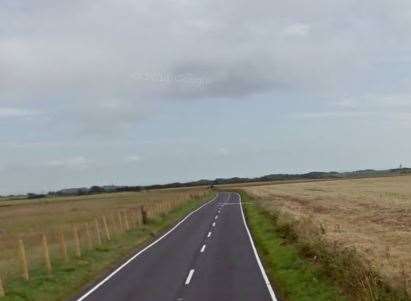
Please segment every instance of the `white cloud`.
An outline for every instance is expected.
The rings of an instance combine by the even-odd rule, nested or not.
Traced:
[[[208,100],[226,98],[238,99],[260,94],[281,91],[323,94],[339,93],[369,75],[368,65],[385,54],[390,57],[397,57],[398,45],[406,49],[409,41],[391,34],[389,43],[375,47],[379,43],[384,31],[407,32],[408,21],[405,12],[410,11],[411,5],[401,1],[391,8],[382,2],[366,1],[359,6],[351,1],[321,0],[314,4],[295,0],[279,3],[267,0],[260,1],[258,5],[230,0],[223,4],[214,0],[189,4],[184,1],[159,1],[143,0],[137,5],[131,1],[116,1],[104,0],[97,3],[88,0],[27,2],[16,0],[14,5],[0,4],[0,102],[21,103],[33,105],[40,103],[53,113],[55,123],[64,120],[74,127],[81,127],[90,132],[126,131],[134,124],[153,114],[152,107],[163,101],[184,100]],[[135,74],[166,74],[169,79],[185,79],[168,81],[138,80],[132,79]],[[305,36],[305,39],[284,39],[284,36]],[[73,118],[66,118],[68,112]]]
[[[301,23],[296,23],[286,27],[283,32],[284,35],[289,36],[305,36],[309,34],[310,30],[310,25]]]
[[[217,154],[220,156],[226,157],[227,156],[231,153],[230,152],[226,147],[221,147],[217,149]]]
[[[0,176],[3,189],[23,190],[24,183],[33,183],[30,189],[44,186],[52,182],[59,186],[114,182],[129,171],[128,179],[135,182],[136,174],[125,162],[141,162],[134,151],[149,155],[140,166],[152,164],[141,179],[155,182],[162,175],[168,162],[175,163],[172,154],[184,149],[183,161],[191,154],[198,154],[186,164],[191,167],[201,163],[208,156],[229,163],[228,167],[243,166],[251,155],[238,160],[237,138],[254,137],[256,148],[262,149],[274,139],[274,131],[286,150],[304,148],[306,143],[289,142],[319,131],[330,137],[339,129],[373,120],[370,127],[349,135],[352,140],[363,131],[359,144],[379,146],[382,140],[404,140],[409,131],[398,130],[401,123],[407,129],[410,120],[411,4],[409,0],[386,1],[382,0],[320,0],[258,1],[258,5],[248,0],[206,1],[110,0],[42,0],[38,1],[9,0],[0,2],[0,122],[1,164],[8,167]],[[287,150],[282,157],[256,158],[250,166],[261,166],[261,171],[276,165],[277,158],[284,166],[297,164],[297,160],[287,159]],[[209,167],[212,175],[227,172],[222,166],[206,162],[204,169],[190,168],[200,174]],[[309,127],[299,128],[306,120],[312,125],[317,117],[322,127],[311,132]],[[174,166],[167,171],[169,180],[183,170]],[[382,136],[374,145],[369,139],[375,132]],[[181,147],[181,141],[197,141],[194,146]],[[384,154],[375,162],[390,161],[391,156]],[[409,146],[399,149],[408,158]],[[388,125],[398,125],[391,133]],[[317,151],[311,158],[314,163],[318,155]],[[225,145],[219,149],[208,145]],[[31,176],[39,174],[40,168],[44,177]],[[203,148],[203,156],[195,152]],[[288,131],[275,132],[282,127]],[[306,157],[302,163],[311,161]]]
[[[372,113],[368,112],[343,111],[327,111],[325,112],[310,112],[294,114],[293,113],[292,117],[300,119],[324,119],[343,118],[357,118],[361,117],[361,118],[373,115]]]
[[[387,110],[393,112],[402,112],[407,109],[411,114],[411,93],[389,94],[384,93],[382,94],[367,94],[359,96],[353,97],[347,97],[340,100],[334,103],[335,106],[344,109],[354,109],[375,111],[377,110],[387,112]]]
[[[136,163],[141,161],[141,157],[138,155],[132,155],[125,158],[125,160],[126,162],[131,163]]]
[[[0,107],[0,118],[9,118],[28,117],[40,114],[39,113],[38,111],[29,110],[25,109],[16,108],[4,107]]]
[[[67,158],[55,160],[51,160],[44,165],[51,167],[60,168],[65,168],[77,170],[83,170],[89,168],[93,163],[92,161],[82,156],[76,156],[78,157]]]

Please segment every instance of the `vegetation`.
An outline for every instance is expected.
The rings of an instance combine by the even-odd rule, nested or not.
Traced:
[[[272,280],[277,283],[281,294],[288,300],[311,300],[309,296],[299,295],[301,286],[309,294],[317,289],[310,287],[306,288],[305,285],[311,276],[306,276],[308,271],[308,275],[315,274],[312,283],[323,282],[317,279],[329,279],[329,287],[338,286],[350,300],[410,300],[407,291],[407,276],[403,272],[401,281],[395,286],[390,285],[386,278],[381,275],[378,270],[353,247],[343,247],[334,241],[327,239],[327,230],[325,226],[311,217],[304,216],[297,218],[279,209],[283,207],[268,206],[266,202],[255,197],[250,198],[246,193],[242,192],[244,201],[253,203],[246,205],[247,217],[259,249],[262,254]],[[315,294],[323,295],[323,290],[319,289]],[[325,300],[336,300],[335,297],[325,297]]]
[[[411,209],[411,176],[391,177],[298,183],[292,183],[280,185],[250,186],[241,188],[257,199],[259,204],[271,212],[279,211],[284,215],[288,215],[295,220],[310,220],[314,224],[320,226],[324,231],[323,237],[329,243],[340,249],[355,249],[364,262],[378,272],[391,286],[411,291],[411,220],[409,216]]]
[[[142,186],[117,186],[113,185],[84,187],[78,188],[69,188],[56,191],[50,191],[47,195],[54,197],[88,195],[103,193],[130,192],[138,192],[150,190],[177,188],[197,187],[206,186],[213,187],[216,185],[223,185],[247,183],[253,184],[256,183],[282,182],[287,181],[306,181],[313,180],[336,179],[365,178],[363,177],[378,177],[411,174],[411,168],[406,168],[400,167],[400,168],[385,170],[376,170],[370,169],[347,172],[311,172],[300,174],[271,174],[259,177],[251,178],[242,178],[238,177],[228,178],[219,178],[212,180],[201,179],[201,180],[181,183],[177,182],[165,184]],[[46,197],[46,195],[29,193],[27,196],[9,196],[9,199],[32,198],[39,198]]]
[[[346,300],[336,287],[314,263],[306,260],[300,255],[296,246],[287,242],[292,238],[291,232],[286,234],[289,230],[279,227],[268,213],[255,205],[255,203],[250,204],[250,199],[243,192],[242,196],[245,206],[246,219],[251,231],[259,253],[262,257],[266,270],[271,282],[275,287],[282,300],[311,301]]]
[[[0,219],[0,225],[7,229],[8,234],[0,236],[1,251],[0,255],[0,274],[3,278],[6,294],[0,301],[19,300],[62,300],[77,292],[86,284],[110,269],[147,242],[205,201],[211,198],[211,192],[203,190],[174,190],[157,192],[126,194],[117,200],[107,195],[100,195],[100,198],[87,196],[68,199],[63,201],[36,203],[21,201],[20,205],[9,206],[7,211],[0,208],[0,215],[6,216],[5,212],[13,215],[15,220],[22,219],[14,225],[7,224],[7,220]],[[24,238],[30,276],[29,280],[24,280],[20,275],[21,264],[16,253],[17,247],[16,237]],[[55,230],[63,229],[69,219],[78,235],[77,243],[72,227],[65,232],[67,252],[66,259],[59,246],[58,240],[52,240],[59,236],[53,235]],[[38,230],[42,228],[47,224],[49,232],[45,235],[49,240],[48,246],[53,270],[48,270]],[[97,221],[100,227],[100,235],[93,235],[92,228],[82,228],[87,220],[92,221]],[[67,217],[55,216],[49,210],[67,210]],[[32,232],[26,232],[30,224],[35,221],[40,225]],[[117,221],[109,218],[108,212],[112,212],[116,208]],[[101,218],[95,219],[101,214],[108,219],[103,223]],[[137,211],[133,210],[137,206],[143,206],[143,210]],[[27,211],[33,213],[34,217],[25,215]],[[106,236],[105,223],[110,236]],[[133,215],[144,212],[143,216]]]

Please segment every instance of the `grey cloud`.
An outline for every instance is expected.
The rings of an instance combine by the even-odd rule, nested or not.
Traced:
[[[212,176],[224,160],[232,160],[228,167],[240,166],[247,160],[234,153],[233,140],[253,137],[257,131],[264,144],[276,143],[272,133],[279,127],[278,139],[284,134],[282,145],[286,155],[289,148],[298,148],[297,137],[320,131],[342,131],[356,121],[367,122],[367,137],[379,128],[394,145],[403,130],[410,127],[411,2],[407,0],[366,0],[362,1],[320,0],[261,1],[235,0],[220,1],[92,0],[6,0],[0,2],[0,138],[1,148],[0,165],[5,185],[21,190],[38,187],[48,182],[56,186],[102,183],[123,173],[134,182],[135,172],[129,165],[149,173],[152,177],[141,176],[142,180],[155,182],[169,162],[168,180],[178,174],[170,167],[176,167],[183,176],[195,164],[201,166],[203,159],[195,151],[203,149],[202,157],[222,158],[213,167],[206,162],[198,175],[208,168],[208,174]],[[201,142],[183,149],[186,153],[178,155],[179,142],[196,140],[197,131],[202,131]],[[272,162],[267,151],[267,158],[256,163],[262,168]],[[23,175],[29,185],[25,188],[18,184]],[[303,132],[316,124],[316,119],[320,120],[318,127],[308,133]],[[297,162],[280,158],[283,166]],[[188,167],[181,169],[173,155]],[[222,147],[217,155],[212,142]],[[319,153],[312,151],[314,163]],[[388,124],[397,130],[390,134]],[[305,125],[296,130],[294,123]],[[195,152],[189,162],[184,160]],[[41,167],[31,162],[43,162]],[[410,151],[403,151],[406,159]],[[214,129],[213,135],[209,135],[209,129]],[[238,133],[242,125],[244,133]]]
[[[343,89],[348,89],[360,78],[366,77],[370,65],[384,53],[393,52],[400,43],[405,46],[400,37],[403,31],[409,33],[409,14],[411,6],[407,1],[396,1],[388,7],[385,1],[366,1],[359,4],[354,1],[320,1],[313,5],[308,1],[290,1],[286,2],[260,1],[257,5],[242,1],[226,1],[223,5],[216,0],[193,4],[182,1],[141,1],[137,4],[132,1],[79,1],[6,2],[2,4],[0,46],[0,98],[2,102],[22,103],[30,107],[40,102],[48,103],[51,110],[59,106],[59,102],[77,102],[79,112],[95,106],[93,117],[83,121],[93,128],[102,128],[106,119],[106,110],[98,108],[103,104],[117,98],[124,104],[124,111],[113,110],[112,121],[121,125],[125,119],[134,122],[139,120],[139,112],[153,102],[170,99],[232,98],[285,89],[300,89],[320,95],[336,94]],[[166,74],[173,78],[190,75],[193,81],[177,81],[166,83],[151,81],[136,81],[131,77],[135,74]],[[394,31],[401,34],[392,36],[381,50],[381,37]],[[196,79],[206,84],[200,86],[193,84]]]
[[[0,118],[14,118],[25,117],[29,117],[41,114],[39,111],[24,109],[9,107],[0,107]]]

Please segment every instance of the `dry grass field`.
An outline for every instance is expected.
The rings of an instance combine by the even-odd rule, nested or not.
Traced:
[[[51,227],[56,227],[70,223],[79,223],[89,221],[96,217],[116,211],[121,210],[136,209],[145,204],[150,204],[157,201],[165,201],[183,199],[187,198],[191,195],[205,192],[207,189],[201,188],[199,189],[173,189],[155,190],[144,192],[133,192],[113,193],[68,197],[59,197],[29,200],[7,201],[8,200],[0,201],[0,241],[2,236],[20,234],[24,232],[35,232],[47,230]]]
[[[407,286],[411,292],[411,176],[392,177],[296,183],[290,183],[278,185],[250,186],[240,188],[260,200],[265,208],[279,210],[299,219],[308,217],[316,223],[321,224],[324,229],[326,239],[336,244],[340,247],[354,247],[366,261],[370,262],[388,281],[392,286]]]
[[[73,230],[76,226],[82,248],[97,243],[96,232],[100,231],[101,238],[105,239],[105,222],[111,235],[124,232],[126,228],[134,228],[141,224],[141,205],[147,210],[149,217],[164,214],[182,205],[187,201],[204,197],[209,192],[205,187],[187,189],[173,189],[155,190],[144,192],[130,192],[92,195],[73,197],[59,197],[29,200],[13,200],[1,199],[0,204],[0,277],[7,278],[13,277],[21,271],[21,267],[18,249],[18,240],[22,239],[25,245],[30,268],[34,268],[38,265],[44,264],[42,238],[43,234],[47,236],[51,258],[60,258],[61,248],[61,233],[65,236],[68,251],[72,256],[75,251],[75,238]]]

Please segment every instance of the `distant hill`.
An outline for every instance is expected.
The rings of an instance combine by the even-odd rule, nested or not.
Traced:
[[[212,180],[202,179],[197,181],[185,182],[181,183],[177,182],[167,184],[163,184],[143,186],[117,186],[113,185],[99,186],[93,186],[89,188],[84,187],[63,189],[55,192],[49,192],[48,195],[61,196],[80,195],[112,192],[133,191],[138,191],[154,189],[177,188],[182,187],[205,186],[228,184],[260,182],[267,182],[291,180],[306,180],[329,179],[359,178],[368,177],[374,177],[407,174],[411,174],[411,168],[396,168],[398,169],[380,170],[376,170],[370,169],[347,172],[337,172],[333,171],[329,172],[319,172],[317,171],[300,174],[271,174],[259,177],[251,178],[242,178],[238,177],[226,178],[219,178]]]

